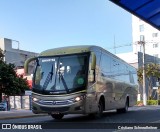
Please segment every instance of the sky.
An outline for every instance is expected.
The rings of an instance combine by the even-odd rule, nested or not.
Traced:
[[[108,0],[0,0],[0,38],[6,38],[19,41],[21,50],[25,50],[39,53],[47,49],[55,48],[60,47],[78,45],[95,45],[100,46],[113,53],[115,53],[113,47],[115,43],[116,46],[121,45],[127,45],[132,43],[132,25],[131,14],[114,4]],[[132,51],[132,46],[126,46],[121,48],[117,48],[116,53],[119,53]],[[13,40],[13,47],[17,48],[16,47],[17,43]]]

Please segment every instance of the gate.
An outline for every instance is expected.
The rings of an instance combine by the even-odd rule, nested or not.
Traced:
[[[9,96],[9,99],[10,109],[26,109],[30,110],[31,108],[31,96]]]

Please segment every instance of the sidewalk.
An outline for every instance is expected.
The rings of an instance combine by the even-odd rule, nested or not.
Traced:
[[[31,117],[35,116],[33,117],[38,116],[46,116],[49,114],[33,114],[31,110],[27,110],[21,109],[20,110],[16,110],[4,111],[0,111],[0,120],[11,119],[22,118]]]

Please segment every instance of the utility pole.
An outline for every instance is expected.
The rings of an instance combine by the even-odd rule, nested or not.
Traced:
[[[138,41],[138,44],[141,44],[143,47],[143,105],[146,106],[147,104],[146,91],[146,85],[145,81],[146,83],[145,69],[145,41]]]
[[[145,41],[142,41],[143,47],[143,103],[145,107],[147,105],[146,92],[146,83],[145,79],[146,81],[145,68]]]

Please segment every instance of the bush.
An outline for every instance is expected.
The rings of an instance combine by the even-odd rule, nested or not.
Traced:
[[[160,104],[160,100],[156,101],[158,100],[147,100],[147,105],[157,105],[157,101],[158,103],[159,106]],[[139,106],[139,105],[143,104],[143,101],[137,101],[137,105]]]
[[[157,105],[158,101],[156,100],[147,100],[147,105]]]

